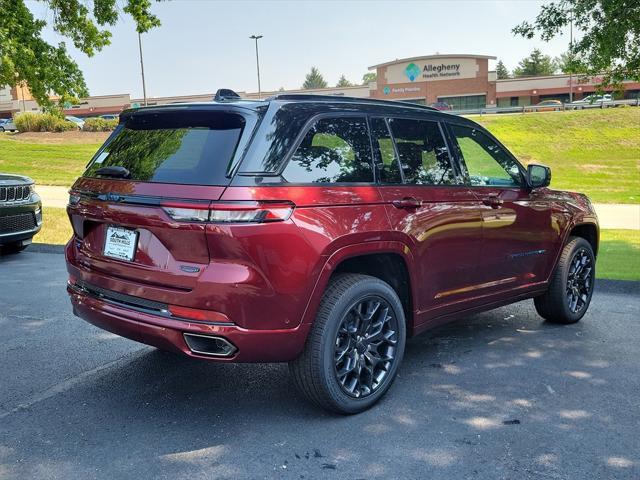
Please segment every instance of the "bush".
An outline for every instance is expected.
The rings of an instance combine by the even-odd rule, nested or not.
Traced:
[[[86,119],[83,127],[83,131],[96,132],[102,132],[111,131],[115,129],[118,124],[118,120],[108,120],[98,117]]]
[[[72,122],[66,120],[54,114],[44,113],[43,114],[30,112],[26,112],[16,116],[15,123],[20,132],[63,132],[77,129],[77,126]]]

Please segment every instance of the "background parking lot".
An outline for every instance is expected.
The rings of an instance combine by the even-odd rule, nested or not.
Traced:
[[[447,478],[451,479],[602,478],[640,478],[640,366],[638,358],[640,300],[636,283],[600,282],[587,316],[577,325],[563,327],[543,323],[528,301],[464,319],[411,340],[398,379],[385,399],[370,411],[351,417],[333,416],[313,408],[294,393],[285,365],[224,365],[197,361],[162,352],[109,334],[73,317],[65,291],[66,276],[62,254],[28,252],[0,258],[0,356],[2,360],[0,399],[0,478],[106,478],[305,478]]]

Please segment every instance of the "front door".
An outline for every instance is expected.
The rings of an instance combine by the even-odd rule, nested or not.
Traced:
[[[379,189],[392,226],[399,234],[399,238],[410,244],[418,285],[414,308],[418,325],[437,315],[445,314],[460,308],[459,303],[469,298],[472,286],[478,282],[477,262],[481,244],[481,207],[471,188],[462,184],[452,165],[450,153],[444,140],[440,124],[436,121],[420,120],[408,118],[371,118],[371,128],[374,148],[377,158]]]
[[[526,185],[523,169],[507,150],[488,134],[470,126],[450,124],[450,128],[467,182],[482,205],[483,237],[480,262],[482,284],[486,293],[493,293],[544,281],[553,262],[561,227],[552,215],[549,203],[539,191],[531,191]]]

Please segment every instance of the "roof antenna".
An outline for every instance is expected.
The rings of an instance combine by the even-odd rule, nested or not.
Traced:
[[[234,101],[240,100],[241,98],[236,92],[230,89],[218,89],[213,99],[213,100],[217,102]]]

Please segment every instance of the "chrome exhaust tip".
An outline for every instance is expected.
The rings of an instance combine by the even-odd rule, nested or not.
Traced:
[[[227,340],[221,337],[203,335],[188,333],[183,333],[183,336],[188,347],[193,353],[201,355],[219,357],[229,357],[236,353],[237,347]]]

